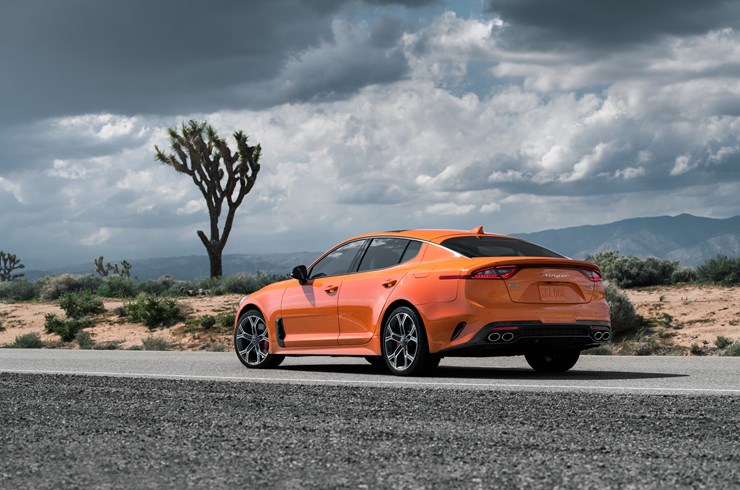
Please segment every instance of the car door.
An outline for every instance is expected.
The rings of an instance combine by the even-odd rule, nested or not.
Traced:
[[[339,344],[347,345],[368,343],[373,336],[375,327],[389,297],[405,274],[405,269],[397,267],[401,263],[410,261],[416,257],[421,247],[422,242],[396,238],[373,238],[359,262],[356,273],[345,277],[339,296],[338,310],[339,316]]]
[[[356,264],[356,260],[367,240],[356,240],[336,248],[317,261],[309,271],[309,280],[303,285],[298,283],[286,289],[282,299],[281,312],[282,339],[286,348],[295,347],[326,346],[336,345],[339,334],[338,311],[338,297],[344,279],[352,266]]]

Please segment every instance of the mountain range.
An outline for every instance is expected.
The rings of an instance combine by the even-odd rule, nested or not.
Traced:
[[[696,266],[717,255],[740,256],[740,216],[724,219],[716,219],[683,214],[673,217],[667,216],[629,219],[601,225],[589,225],[514,235],[546,247],[572,258],[584,258],[589,254],[609,250],[617,250],[623,255],[633,255],[643,258],[650,256],[677,261],[686,266]]]
[[[740,256],[740,216],[724,219],[714,219],[683,214],[675,217],[666,216],[628,219],[607,224],[580,226],[513,235],[538,244],[570,257],[579,259],[600,251],[617,250],[623,255],[633,255],[643,258],[650,256],[677,261],[686,266],[696,266],[717,255]],[[223,256],[224,274],[229,275],[241,272],[288,273],[295,265],[310,264],[322,252],[296,252],[292,253],[253,254],[229,254]],[[139,280],[155,279],[165,275],[184,280],[209,277],[209,264],[207,256],[189,256],[130,260],[132,266],[132,276]],[[84,274],[95,274],[92,262],[47,270],[26,271],[27,279],[35,279],[48,275],[65,273]]]

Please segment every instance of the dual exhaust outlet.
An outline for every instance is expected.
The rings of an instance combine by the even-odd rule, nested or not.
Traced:
[[[511,332],[506,332],[502,334],[497,332],[493,332],[488,335],[487,339],[494,343],[499,341],[508,342],[514,339],[514,334]]]
[[[608,331],[597,331],[593,334],[593,338],[598,341],[605,341],[609,340],[610,336],[610,332]]]

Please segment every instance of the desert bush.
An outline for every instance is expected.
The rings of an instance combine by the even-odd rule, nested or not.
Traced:
[[[171,342],[161,337],[150,336],[142,339],[142,346],[144,350],[151,351],[164,351],[171,350],[174,346]]]
[[[75,339],[80,349],[84,349],[86,350],[93,349],[95,344],[90,333],[84,331],[80,331],[75,334]]]
[[[222,313],[218,315],[216,321],[218,326],[220,330],[225,331],[229,331],[233,330],[235,324],[236,314],[236,307],[231,311],[226,313]]]
[[[202,344],[200,348],[200,350],[210,352],[225,352],[227,348],[222,344],[215,342],[207,342],[203,344]]]
[[[94,350],[115,350],[119,349],[123,341],[106,341],[108,342],[95,343],[93,347]]]
[[[181,288],[185,289],[183,285],[187,284],[183,281],[177,281],[168,276],[163,276],[154,280],[149,280],[138,284],[137,288],[138,292],[142,292],[154,295],[163,296],[174,296],[178,295]]]
[[[722,336],[717,336],[717,337],[714,342],[715,346],[719,349],[723,349],[732,345],[733,341],[730,339],[726,337]]]
[[[692,282],[696,281],[698,279],[698,275],[695,269],[687,267],[683,267],[681,268],[677,268],[671,275],[671,282],[672,284]]]
[[[148,328],[155,328],[159,326],[167,326],[178,322],[185,319],[185,313],[182,307],[176,300],[169,298],[158,298],[145,293],[140,293],[134,301],[125,304],[127,316],[133,320],[144,323]]]
[[[605,284],[605,292],[606,300],[610,306],[610,318],[612,329],[615,334],[635,330],[642,324],[642,317],[638,315],[633,305],[625,293],[613,284]]]
[[[88,275],[83,275],[64,274],[56,276],[49,276],[42,279],[39,283],[40,290],[39,295],[43,300],[55,300],[61,297],[65,293],[71,292],[90,291],[95,292],[102,284],[103,280],[99,277]]]
[[[78,319],[87,316],[105,312],[103,301],[92,293],[88,291],[80,292],[69,292],[62,295],[59,300],[59,305],[65,312],[68,318]]]
[[[725,350],[724,351],[722,355],[725,356],[740,356],[740,341],[734,343]]]
[[[37,283],[22,279],[16,279],[16,280],[5,282],[0,282],[0,300],[27,301],[37,298],[39,294],[39,287]]]
[[[59,335],[62,341],[67,342],[74,340],[78,332],[85,328],[93,326],[93,322],[89,317],[61,319],[52,313],[45,314],[45,329],[46,333],[51,333]]]
[[[3,323],[4,322],[0,321],[0,332],[2,332],[6,330],[6,329],[3,325]]]
[[[700,345],[696,343],[692,343],[690,347],[690,352],[692,355],[699,356],[703,355],[706,353],[703,346]]]
[[[601,270],[604,278],[623,288],[657,285],[670,283],[673,273],[678,267],[678,262],[672,262],[667,260],[650,257],[643,260],[634,256],[621,256],[618,251],[607,251],[587,256],[586,260],[596,263]]]
[[[216,318],[211,315],[205,315],[201,317],[200,322],[200,326],[205,330],[210,330],[216,323]]]
[[[17,336],[16,337],[13,343],[7,345],[7,347],[12,348],[27,348],[32,349],[43,348],[46,346],[37,333],[33,332],[33,333],[26,334]]]
[[[721,254],[713,258],[708,260],[697,268],[697,274],[700,279],[718,283],[729,284],[735,284],[740,283],[740,257],[732,258]]]
[[[107,277],[102,283],[98,289],[97,293],[101,296],[111,298],[132,298],[136,296],[137,292],[137,288],[129,277]]]

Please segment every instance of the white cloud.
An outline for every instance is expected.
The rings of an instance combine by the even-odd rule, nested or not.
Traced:
[[[20,185],[0,176],[0,190],[11,194],[15,200],[19,203],[24,203]]]
[[[91,246],[100,245],[106,242],[113,236],[113,232],[108,228],[104,227],[99,229],[91,234],[80,240],[80,245]]]

